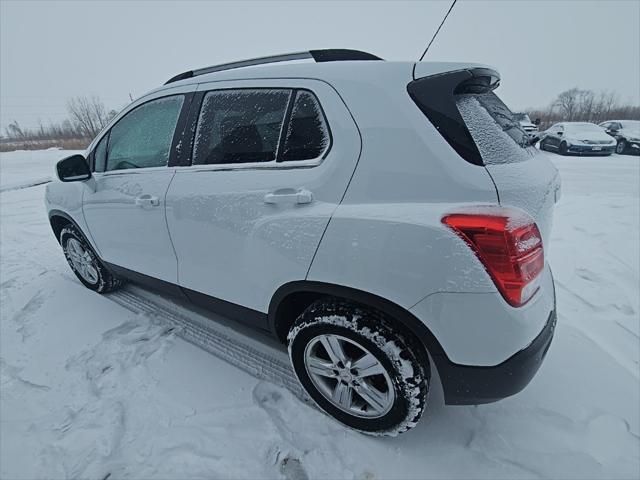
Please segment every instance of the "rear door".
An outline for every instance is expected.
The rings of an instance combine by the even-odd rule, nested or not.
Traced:
[[[89,230],[102,259],[115,265],[172,283],[177,283],[177,262],[168,232],[165,215],[165,196],[176,169],[168,166],[175,148],[176,130],[181,116],[188,103],[184,94],[175,94],[149,100],[136,106],[119,119],[102,138],[95,149],[93,156],[95,182],[92,187],[87,186],[83,196],[83,211]]]
[[[207,302],[212,297],[265,313],[272,295],[279,286],[290,281],[305,279],[314,254],[332,214],[342,198],[357,162],[360,150],[360,138],[355,124],[346,107],[334,89],[323,81],[302,80],[259,80],[202,84],[194,101],[192,166],[178,168],[167,195],[167,221],[178,258],[179,283],[195,301]],[[251,320],[249,315],[240,320]]]

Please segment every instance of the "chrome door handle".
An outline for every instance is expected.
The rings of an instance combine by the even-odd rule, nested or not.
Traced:
[[[310,204],[313,200],[313,195],[311,191],[304,189],[298,189],[287,188],[281,189],[266,194],[263,201],[268,204]]]
[[[139,196],[135,200],[135,205],[142,207],[149,206],[158,206],[160,202],[159,201],[158,197],[147,194]]]

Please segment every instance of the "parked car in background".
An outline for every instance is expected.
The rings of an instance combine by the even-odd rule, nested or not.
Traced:
[[[554,282],[546,256],[555,202],[560,191],[559,174],[550,161],[533,149],[511,112],[494,92],[500,80],[496,71],[475,65],[428,62],[386,62],[368,53],[348,50],[317,50],[244,61],[185,72],[129,105],[100,133],[83,155],[75,155],[57,163],[57,180],[46,186],[46,204],[51,226],[73,271],[86,287],[102,294],[118,287],[125,278],[187,299],[274,336],[288,347],[293,369],[305,390],[321,409],[348,426],[372,434],[397,434],[414,426],[424,410],[431,381],[437,370],[447,404],[482,404],[512,395],[523,389],[538,370],[551,341],[556,321]]]
[[[605,129],[606,133],[615,138],[617,143],[616,148],[616,154],[630,153],[640,155],[640,121],[636,120],[609,120],[598,125]]]
[[[515,120],[519,122],[520,125],[527,135],[531,138],[535,137],[538,134],[539,128],[538,129],[539,120],[537,120],[537,123],[532,122],[528,114],[524,113],[514,113],[513,116]]]
[[[540,149],[559,153],[562,155],[574,154],[581,155],[610,155],[616,150],[616,141],[610,136],[599,126],[595,124],[586,122],[561,122],[553,125],[542,134],[540,142]]]

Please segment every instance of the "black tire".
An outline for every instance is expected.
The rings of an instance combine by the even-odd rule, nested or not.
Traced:
[[[60,241],[67,261],[72,270],[83,285],[88,288],[99,293],[106,293],[114,290],[120,287],[124,282],[107,270],[95,253],[83,234],[74,225],[68,225],[63,228],[60,234]],[[86,253],[87,262],[95,269],[95,281],[85,278],[73,262],[70,244],[72,240],[76,242],[83,248]]]
[[[546,151],[545,145],[543,140],[540,140],[539,145],[539,149],[543,151]]]
[[[316,302],[307,308],[293,325],[288,335],[288,346],[290,358],[297,377],[309,395],[322,410],[343,424],[367,434],[394,436],[406,431],[416,425],[422,415],[426,405],[430,379],[430,367],[428,357],[421,344],[410,335],[403,334],[393,327],[393,321],[380,312],[336,299],[324,299]],[[316,386],[308,373],[305,361],[305,353],[310,345],[323,335],[338,336],[344,339],[345,349],[354,348],[353,343],[371,353],[388,374],[382,382],[390,381],[393,386],[393,401],[389,400],[387,412],[375,418],[364,418],[350,413],[332,403]],[[359,388],[362,378],[356,378],[352,392]],[[351,393],[358,402],[367,403],[357,393]],[[371,382],[380,381],[380,375],[367,377]],[[332,380],[337,383],[342,382],[338,378]]]
[[[568,147],[567,143],[563,141],[560,145],[559,148],[559,153],[562,155],[568,155]]]
[[[626,150],[627,146],[625,140],[623,139],[619,139],[616,146],[616,150],[615,150],[617,154],[623,154]]]

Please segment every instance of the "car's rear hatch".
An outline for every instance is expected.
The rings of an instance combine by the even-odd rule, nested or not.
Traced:
[[[549,160],[534,147],[530,145],[531,140],[513,114],[493,91],[499,84],[499,75],[489,68],[473,67],[419,78],[409,84],[408,89],[409,93],[418,106],[458,154],[470,163],[486,169],[495,184],[500,205],[518,207],[531,215],[535,220],[546,244],[551,228],[553,206],[559,194],[559,176],[557,170]]]

